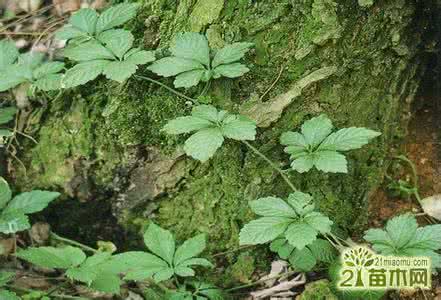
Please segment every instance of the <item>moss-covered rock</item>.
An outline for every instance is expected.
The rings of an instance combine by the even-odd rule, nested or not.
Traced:
[[[377,0],[371,7],[358,5],[357,1],[317,0],[286,1],[202,0],[144,0],[139,16],[130,25],[141,46],[161,48],[160,56],[176,32],[192,30],[207,32],[210,44],[215,48],[234,42],[243,41],[254,42],[255,48],[245,57],[251,71],[239,79],[216,81],[209,92],[214,105],[234,111],[245,111],[252,107],[258,116],[269,108],[277,111],[269,123],[261,127],[255,146],[283,167],[289,167],[288,159],[278,142],[281,132],[297,129],[307,119],[321,113],[327,113],[337,127],[364,126],[384,133],[368,147],[349,153],[349,174],[325,174],[315,171],[305,174],[287,173],[298,188],[313,195],[320,209],[342,228],[352,231],[363,227],[367,218],[367,202],[372,192],[381,181],[386,153],[397,135],[405,131],[407,113],[419,83],[422,61],[417,58],[419,51],[424,18],[416,19],[417,7],[413,1],[395,1]],[[95,82],[74,90],[75,97],[62,97],[66,104],[50,103],[50,114],[45,114],[38,126],[38,146],[29,145],[22,158],[29,170],[27,178],[17,176],[17,185],[64,190],[73,197],[86,194],[83,200],[92,201],[98,195],[112,202],[113,212],[125,228],[137,230],[151,219],[175,233],[178,239],[183,240],[199,232],[207,232],[209,240],[208,251],[213,253],[238,246],[238,233],[243,224],[253,218],[247,202],[266,195],[286,196],[290,191],[278,174],[240,143],[229,142],[209,161],[203,164],[185,157],[180,150],[183,139],[166,136],[160,130],[167,120],[186,114],[191,108],[191,103],[151,83],[132,78],[121,87],[102,78]],[[203,88],[197,87],[183,92],[197,97]],[[153,77],[144,67],[137,74]],[[159,79],[171,86],[171,79]],[[71,192],[74,181],[77,192]]]

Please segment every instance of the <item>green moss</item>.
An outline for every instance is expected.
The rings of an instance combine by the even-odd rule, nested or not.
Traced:
[[[305,285],[305,289],[302,293],[298,298],[298,300],[336,300],[338,299],[333,293],[331,290],[330,284],[328,280],[319,280],[311,283],[309,283]]]
[[[208,25],[213,23],[219,16],[223,8],[224,4],[224,0],[198,0],[198,1],[193,8],[192,12],[189,19],[191,31],[199,32],[203,28]]]

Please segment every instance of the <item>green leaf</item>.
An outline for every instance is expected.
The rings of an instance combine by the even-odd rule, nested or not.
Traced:
[[[170,279],[174,274],[174,270],[171,268],[166,268],[156,273],[153,277],[154,281],[157,283]]]
[[[102,292],[114,294],[119,294],[120,292],[120,287],[122,284],[122,282],[119,277],[115,274],[109,273],[103,272],[105,273],[100,273],[95,279],[90,286],[93,289]]]
[[[306,272],[311,271],[314,267],[316,265],[317,261],[313,254],[307,247],[304,248],[300,250],[299,249],[295,249],[289,258],[289,261],[293,266],[296,270]]]
[[[114,80],[121,83],[126,80],[137,71],[137,66],[134,64],[123,61],[113,61],[111,62],[110,62],[105,66],[103,70],[103,74],[109,79]]]
[[[26,53],[19,55],[17,64],[20,66],[29,68],[30,70],[28,71],[31,71],[37,67],[43,62],[45,55],[46,54],[39,52],[31,51]]]
[[[191,137],[187,139],[184,146],[184,150],[186,154],[202,162],[206,161],[213,156],[218,148],[222,146],[224,139],[221,130],[218,128],[206,128],[194,133]]]
[[[13,280],[15,277],[15,272],[0,271],[0,287],[4,286],[5,285],[9,282]]]
[[[32,84],[40,90],[46,91],[55,90],[61,89],[61,83],[63,78],[63,74],[50,74],[37,80]]]
[[[200,234],[198,235],[185,241],[181,246],[177,248],[174,258],[173,265],[177,266],[188,259],[195,257],[201,253],[205,249],[206,245],[206,238],[205,234]]]
[[[406,214],[395,217],[387,222],[387,224],[385,228],[389,236],[393,242],[393,245],[399,248],[403,247],[413,239],[416,233],[418,225],[416,219],[413,215]]]
[[[256,123],[252,120],[248,119],[247,117],[241,116],[229,116],[223,121],[222,126],[222,132],[225,137],[237,140],[255,140],[256,130]]]
[[[106,59],[110,60],[114,60],[115,58],[111,52],[103,46],[97,42],[93,40],[73,47],[69,47],[64,50],[64,56],[72,60],[81,62],[86,61],[99,60]]]
[[[0,177],[0,209],[1,209],[6,206],[6,205],[10,200],[12,196],[12,193],[10,189],[9,185],[6,180],[2,177]]]
[[[315,151],[315,157],[314,164],[317,169],[324,172],[339,173],[348,173],[347,166],[347,161],[344,155],[334,151]]]
[[[319,145],[332,131],[333,127],[331,120],[325,115],[320,115],[309,120],[303,123],[301,127],[301,131],[308,145],[315,147]]]
[[[297,192],[291,193],[288,197],[288,202],[294,209],[297,214],[301,216],[304,216],[309,213],[313,211],[314,209],[313,199],[311,195],[299,191],[295,191]]]
[[[200,69],[196,69],[198,70],[193,70],[182,73],[177,76],[176,77],[174,81],[174,86],[177,88],[188,88],[194,86],[195,86],[200,82],[205,71],[206,70]]]
[[[150,277],[157,272],[164,269],[164,268],[168,268],[168,263],[157,256],[146,252],[136,251],[130,251],[119,254],[113,256],[111,260],[105,263],[101,268],[104,272],[108,272],[116,274],[121,273],[127,273],[125,279],[128,280],[143,280]]]
[[[441,247],[441,223],[436,225],[430,225],[423,227],[417,229],[415,236],[412,240],[407,246],[410,247],[414,247],[425,248],[433,250],[439,250]]]
[[[63,88],[70,88],[84,84],[94,79],[103,72],[104,67],[110,62],[106,60],[97,60],[95,61],[84,62],[76,65],[72,68],[67,71],[62,79],[61,84]]]
[[[229,64],[239,60],[245,55],[254,44],[252,43],[233,43],[235,44],[228,45],[218,51],[217,52],[214,58],[212,63],[212,67],[215,68],[220,65],[225,64]]]
[[[17,296],[14,292],[12,292],[5,290],[0,290],[0,299],[5,300],[21,300],[21,298]]]
[[[166,57],[156,61],[148,67],[149,70],[161,76],[166,77],[174,76],[181,73],[193,70],[199,69],[204,70],[204,68],[202,64],[196,61],[178,57]]]
[[[225,296],[222,291],[214,286],[215,285],[205,283],[197,282],[198,283],[193,283],[194,288],[198,290],[198,294],[204,295],[206,297],[210,300],[222,300],[226,299]]]
[[[211,268],[214,267],[212,263],[206,259],[202,258],[190,258],[180,263],[180,266],[192,266],[196,265],[200,266],[209,267]]]
[[[175,251],[175,241],[173,235],[168,231],[164,229],[153,223],[151,223],[146,231],[144,235],[144,242],[148,249],[155,254],[162,258],[171,265],[173,264],[173,259]]]
[[[303,152],[307,150],[308,145],[303,135],[297,132],[290,132],[290,131],[282,134],[280,140],[281,144],[284,145],[289,146],[283,150],[287,153],[291,154],[295,154]]]
[[[341,129],[334,133],[328,136],[319,147],[320,150],[344,151],[361,148],[363,146],[369,143],[370,140],[381,135],[381,133],[369,129],[363,128],[349,127],[351,128],[347,128]]]
[[[312,227],[316,230],[320,232],[322,234],[330,233],[331,231],[331,227],[333,223],[329,218],[318,212],[310,212],[305,216],[303,220]]]
[[[266,198],[261,198],[257,200],[250,201],[249,205],[250,205],[252,211],[258,215],[268,217],[285,217],[290,218],[297,217],[296,213],[291,206],[290,206],[283,200],[279,198],[273,197],[264,197]]]
[[[102,271],[100,267],[111,258],[111,254],[107,252],[98,253],[93,255],[94,256],[89,257],[78,267],[71,268],[67,270],[65,274],[68,278],[86,283],[89,285],[98,275]]]
[[[76,28],[71,24],[67,24],[55,32],[55,38],[59,40],[68,40],[81,37],[87,37],[87,33],[77,28]]]
[[[29,214],[41,211],[42,210],[47,207],[48,204],[55,199],[60,196],[60,193],[56,192],[43,191],[37,190],[32,190],[34,191],[22,193],[16,196],[12,199],[4,210],[4,212],[10,212],[17,211],[25,214]]]
[[[99,17],[98,21],[96,25],[96,32],[99,33],[106,30],[119,26],[136,16],[137,11],[140,5],[135,3],[124,3],[112,6],[103,12]]]
[[[192,112],[192,116],[208,120],[215,123],[219,121],[221,121],[219,117],[220,113],[214,106],[210,105],[198,105],[193,107]]]
[[[318,232],[312,227],[309,224],[305,223],[296,222],[289,225],[285,233],[285,235],[289,243],[295,247],[300,250],[311,243],[316,240]]]
[[[54,74],[59,72],[63,70],[64,68],[64,63],[60,62],[47,62],[36,68],[33,72],[33,76],[35,79],[39,79],[44,77],[50,74]]]
[[[53,268],[66,269],[80,265],[86,258],[86,256],[82,250],[78,248],[69,246],[63,248],[45,247],[41,247],[35,248],[31,247],[24,250],[20,250],[16,255],[16,256],[33,264],[41,267],[48,268]]]
[[[186,277],[195,276],[195,273],[193,269],[187,267],[181,266],[177,266],[179,267],[175,267],[174,272],[176,274],[182,277]]]
[[[328,263],[332,263],[336,259],[337,255],[337,253],[335,249],[328,241],[321,239],[316,239],[312,244],[308,245],[308,247],[311,251],[314,257],[319,261]]]
[[[172,54],[177,57],[196,61],[209,67],[210,62],[208,41],[204,35],[198,33],[190,32],[185,32],[187,33],[178,34],[175,38],[170,49]]]
[[[0,232],[1,232],[5,234],[9,234],[19,232],[30,228],[29,220],[27,216],[19,212],[13,212],[7,213],[3,212],[0,216]]]
[[[381,229],[370,229],[365,232],[365,234],[363,238],[367,241],[373,244],[378,244],[378,243],[390,245],[392,244],[392,241],[389,236],[387,232]]]
[[[240,241],[240,245],[257,244],[263,244],[273,240],[283,233],[284,233],[288,226],[293,221],[291,218],[277,217],[264,217],[252,221],[247,224],[241,229],[239,237]]]
[[[300,173],[308,172],[310,170],[314,167],[314,160],[315,158],[313,154],[305,154],[296,159],[291,162],[291,165],[290,165],[293,170],[295,170]]]
[[[7,138],[13,136],[14,134],[13,132],[7,129],[0,129],[0,138],[4,138],[3,137]]]
[[[69,22],[71,24],[76,28],[91,35],[95,33],[96,24],[98,19],[98,15],[96,11],[92,9],[88,8],[83,8],[77,11],[70,17]]]
[[[0,72],[0,92],[3,92],[15,87],[20,84],[28,81],[27,77],[21,76],[24,74],[17,72],[22,70],[22,67],[17,65],[14,65],[7,67],[7,69]]]
[[[246,66],[240,63],[233,63],[235,64],[221,65],[219,66],[214,69],[214,78],[218,78],[222,76],[230,78],[236,78],[241,76],[248,72],[249,70]]]
[[[8,123],[14,119],[16,112],[17,114],[17,109],[14,107],[6,107],[4,108],[0,108],[0,125]]]
[[[5,40],[5,39],[0,41],[0,70],[2,70],[9,65],[13,64],[16,60],[19,54],[19,53],[13,41]]]
[[[137,48],[135,48],[130,50],[126,53],[124,57],[124,61],[138,65],[142,65],[151,62],[155,61],[155,55],[153,51],[149,51],[141,50]]]
[[[170,121],[164,126],[163,130],[168,134],[178,134],[187,133],[205,128],[210,127],[214,125],[213,123],[207,120],[196,117],[190,116],[180,117]]]
[[[124,55],[131,48],[133,44],[134,38],[130,31],[125,30],[121,29],[117,29],[113,30],[110,30],[103,32],[98,36],[98,40],[105,44],[108,49],[111,50],[114,55],[119,58],[122,59]]]

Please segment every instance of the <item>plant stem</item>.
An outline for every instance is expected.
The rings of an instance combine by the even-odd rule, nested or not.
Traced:
[[[251,283],[231,288],[224,291],[229,292],[230,292],[246,288],[254,286],[267,281],[274,279],[276,279],[294,274],[295,273],[299,273],[299,271],[292,271],[288,272],[274,276],[256,281]]]
[[[261,152],[256,148],[253,146],[248,142],[244,140],[243,143],[248,147],[256,154],[268,163],[273,169],[277,171],[289,186],[295,193],[297,190],[297,188],[291,183],[289,179],[283,171],[273,162],[268,158]]]
[[[86,251],[89,251],[95,253],[99,253],[99,251],[95,249],[83,244],[67,238],[62,237],[52,232],[51,233],[51,238],[63,242],[79,247]]]
[[[402,161],[407,163],[410,167],[412,172],[413,177],[414,191],[413,193],[421,207],[422,205],[422,203],[421,198],[419,194],[419,189],[418,184],[419,186],[418,179],[418,174],[415,166],[413,162],[405,156],[403,155],[398,155],[400,156],[395,156],[394,158]]]
[[[190,101],[194,103],[194,104],[198,104],[198,102],[197,100],[187,96],[186,95],[175,90],[164,84],[159,81],[152,79],[151,78],[139,75],[134,75],[134,77],[148,81],[156,84],[164,88],[178,96]]]

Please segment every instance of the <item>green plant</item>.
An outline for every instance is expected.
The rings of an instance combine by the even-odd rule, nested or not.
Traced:
[[[3,126],[7,124],[13,120],[18,110],[14,107],[7,107],[5,108],[0,108],[0,126]],[[10,130],[6,128],[0,128],[0,145],[5,144],[5,139],[9,138],[9,137],[13,136],[14,133]]]
[[[306,246],[301,251],[288,242],[287,238],[281,237],[272,241],[270,245],[270,250],[277,253],[280,258],[288,260],[295,269],[301,271],[310,271],[320,262],[331,264],[337,257],[337,252],[333,245],[329,241],[319,238]]]
[[[151,223],[144,235],[144,243],[151,252],[127,252],[120,255],[125,256],[129,256],[139,262],[133,265],[125,277],[126,280],[143,280],[147,278],[152,278],[157,282],[167,280],[174,276],[187,277],[195,276],[194,270],[190,267],[195,266],[214,267],[207,259],[195,257],[206,248],[206,240],[204,234],[198,235],[186,241],[180,246],[176,248],[174,236],[168,231],[163,229],[153,223]]]
[[[225,138],[228,138],[241,141],[246,140],[254,140],[256,133],[256,126],[255,122],[243,116],[237,115],[233,115],[225,111],[218,111],[214,106],[208,105],[200,105],[194,107],[190,116],[179,117],[168,122],[163,129],[167,134],[181,134],[196,131],[191,137],[186,140],[184,147],[186,154],[194,158],[203,162],[212,157],[218,148],[222,146]]]
[[[290,155],[292,169],[301,173],[306,172],[314,167],[324,172],[343,173],[347,173],[347,161],[344,155],[340,153],[346,151],[360,148],[368,143],[372,139],[382,134],[369,129],[353,127],[341,129],[331,134],[333,127],[331,120],[325,115],[320,115],[309,120],[304,123],[301,128],[301,133],[297,132],[286,132],[281,135],[281,144],[288,146],[283,150]]]
[[[29,220],[27,215],[43,210],[49,203],[57,198],[61,194],[54,192],[36,190],[19,194],[12,198],[12,193],[7,182],[2,178],[0,176],[0,232],[7,234],[15,233],[30,228]]]
[[[300,251],[315,241],[316,241],[318,233],[324,235],[330,233],[333,222],[327,217],[315,210],[312,197],[308,194],[300,192],[296,192],[289,195],[287,201],[274,197],[267,197],[249,202],[252,211],[261,217],[248,223],[241,229],[239,237],[241,245],[258,244],[263,244],[274,240],[280,237],[285,238],[291,246]]]
[[[131,47],[133,46],[134,38],[131,32],[123,29],[113,29],[123,24],[135,16],[139,5],[123,3],[109,8],[99,15],[95,10],[87,8],[81,9],[72,15],[68,24],[57,32],[57,38],[70,41],[67,47],[64,51],[64,56],[78,63],[66,72],[62,80],[62,88],[69,88],[84,84],[96,78],[101,74],[105,75],[108,79],[123,82],[136,72],[138,65],[142,65],[154,61],[156,57],[152,51],[147,51]]]
[[[24,83],[30,84],[28,91],[31,93],[36,90],[41,90],[46,91],[59,89],[62,75],[58,73],[64,69],[64,63],[60,62],[44,62],[45,55],[42,53],[32,51],[27,53],[20,54],[12,41],[2,40],[0,42],[0,92],[8,90]]]
[[[195,86],[201,81],[207,82],[222,77],[234,78],[239,77],[249,71],[246,66],[238,62],[250,48],[254,44],[250,43],[235,43],[227,46],[217,51],[212,60],[212,54],[205,35],[197,33],[187,32],[176,36],[170,48],[172,56],[163,58],[152,64],[148,69],[161,76],[167,77],[176,76],[174,83],[175,88],[185,87],[186,88]]]
[[[182,286],[178,289],[168,294],[168,299],[173,300],[202,300],[206,299],[211,300],[225,300],[226,296],[224,295],[223,291],[211,284],[197,281],[188,281]]]
[[[383,255],[408,256],[425,256],[432,258],[432,267],[435,268],[441,267],[441,256],[436,251],[441,249],[441,224],[424,226],[419,228],[415,216],[408,214],[395,217],[388,221],[384,229],[370,229],[365,232],[364,239],[372,244],[372,248],[379,253]]]

